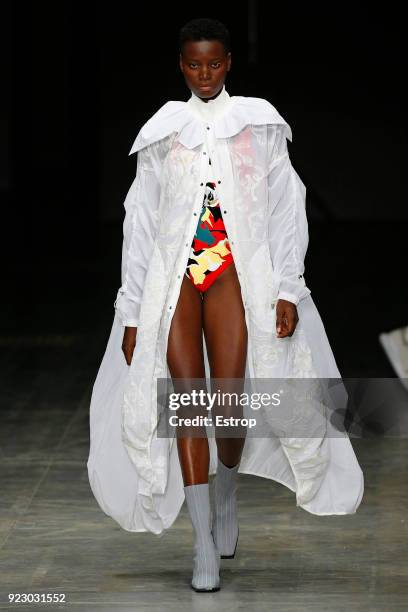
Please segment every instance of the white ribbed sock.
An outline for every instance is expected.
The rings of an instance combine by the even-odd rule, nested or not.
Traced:
[[[208,482],[204,484],[192,485],[184,487],[185,496],[195,534],[194,555],[194,566],[192,582],[192,586],[197,589],[211,590],[215,588],[219,588],[219,574],[220,556],[214,544],[210,523],[211,518],[209,488]]]
[[[216,546],[221,556],[230,556],[234,554],[238,536],[238,521],[236,503],[237,477],[239,464],[230,468],[224,465],[220,459],[218,458],[214,489],[214,513],[212,530]]]

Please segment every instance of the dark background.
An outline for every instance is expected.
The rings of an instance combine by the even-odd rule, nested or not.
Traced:
[[[0,137],[0,184],[3,216],[2,231],[3,286],[1,343],[5,351],[3,374],[14,375],[16,366],[40,385],[33,372],[71,362],[81,363],[82,382],[94,380],[113,320],[113,304],[120,282],[123,202],[136,170],[136,158],[127,156],[139,128],[166,100],[188,100],[189,94],[178,68],[178,29],[189,19],[203,15],[221,19],[232,32],[233,67],[226,85],[229,94],[268,98],[294,131],[290,151],[292,162],[306,185],[310,238],[305,277],[326,328],[339,368],[344,376],[395,376],[378,342],[378,333],[408,324],[406,259],[407,216],[405,175],[406,129],[405,104],[402,88],[406,75],[403,51],[405,21],[391,7],[337,3],[329,8],[289,3],[286,9],[279,3],[250,1],[201,6],[183,3],[68,2],[38,3],[23,7],[18,3],[2,3],[1,36],[2,85]]]

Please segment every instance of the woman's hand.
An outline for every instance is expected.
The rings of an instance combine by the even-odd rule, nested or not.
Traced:
[[[283,299],[279,299],[276,306],[276,325],[277,337],[282,338],[293,335],[298,321],[299,320],[296,305],[289,301]]]
[[[122,345],[122,350],[124,354],[126,361],[127,365],[131,365],[134,350],[136,343],[137,327],[125,327]]]

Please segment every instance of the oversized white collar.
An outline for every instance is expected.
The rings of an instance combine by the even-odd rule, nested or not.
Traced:
[[[153,143],[163,139],[173,133],[177,134],[176,139],[188,149],[192,149],[202,144],[205,140],[206,123],[212,122],[214,135],[217,139],[233,137],[248,125],[280,124],[285,126],[287,138],[291,141],[292,135],[291,128],[279,113],[274,106],[264,99],[251,97],[235,96],[230,97],[224,87],[222,92],[214,99],[206,103],[193,94],[187,102],[177,101],[170,101],[164,104],[142,127],[137,136],[129,153],[130,155]]]
[[[213,122],[219,118],[228,111],[232,104],[231,99],[224,86],[216,98],[205,102],[191,91],[191,96],[186,105],[189,111],[197,118],[209,123]]]

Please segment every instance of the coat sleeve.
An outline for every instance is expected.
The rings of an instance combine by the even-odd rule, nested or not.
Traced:
[[[304,260],[308,245],[308,227],[305,206],[306,189],[300,178],[292,166],[287,149],[287,129],[285,125],[268,126],[268,236],[269,248],[276,281],[278,286],[277,299],[287,300],[297,305],[301,299],[310,294],[310,290],[306,286],[304,276]]]
[[[160,185],[161,163],[158,149],[160,145],[156,142],[142,149],[138,153],[136,176],[127,194],[124,204],[126,213],[123,225],[123,236],[121,278],[122,283],[113,306],[123,326],[134,327],[138,326],[145,279],[153,249],[158,225],[158,213],[160,197]]]

